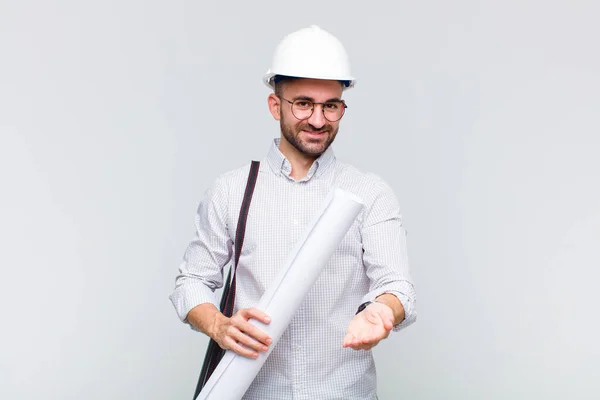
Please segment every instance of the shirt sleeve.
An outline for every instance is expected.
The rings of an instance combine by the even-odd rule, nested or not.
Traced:
[[[195,237],[189,244],[186,250],[176,278],[175,289],[169,297],[180,319],[187,323],[187,315],[192,308],[204,303],[212,303],[219,307],[214,291],[223,286],[223,267],[229,263],[233,253],[232,242],[227,225],[227,188],[223,178],[219,178],[212,187],[207,190],[203,199],[199,204],[195,218]]]
[[[363,263],[371,284],[369,291],[363,298],[363,302],[372,301],[378,296],[385,293],[392,293],[399,299],[405,310],[405,319],[399,324],[394,327],[394,331],[398,331],[415,322],[417,314],[415,309],[416,301],[416,294],[410,274],[407,253],[406,232],[404,228],[399,205],[395,195],[387,183],[379,178],[374,186],[374,199],[367,210],[362,224],[361,231],[363,246]]]

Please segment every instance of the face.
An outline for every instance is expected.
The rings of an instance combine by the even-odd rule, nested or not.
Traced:
[[[295,117],[291,110],[292,105],[273,94],[269,96],[270,109],[274,117],[280,121],[282,140],[282,145],[287,145],[283,141],[287,142],[294,151],[305,157],[315,159],[327,150],[336,137],[339,127],[339,121],[331,122],[326,119],[323,114],[322,105],[316,105],[312,114],[308,119],[300,120]],[[335,100],[341,100],[342,92],[342,85],[337,81],[310,79],[296,79],[285,82],[280,97],[293,101],[300,98],[318,102],[323,102]]]

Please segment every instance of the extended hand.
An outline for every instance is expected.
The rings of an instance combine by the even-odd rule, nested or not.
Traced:
[[[231,350],[240,355],[250,358],[258,358],[258,352],[266,352],[272,340],[267,334],[249,322],[250,317],[267,324],[270,322],[270,318],[263,312],[255,308],[248,308],[246,309],[241,309],[234,315],[230,318],[225,317],[222,313],[217,313],[210,336],[218,343],[220,347],[227,350]]]
[[[373,302],[353,318],[348,327],[343,343],[343,348],[350,347],[355,350],[368,350],[375,346],[382,340],[388,337],[393,327],[394,318],[394,314],[391,308],[384,304],[376,302]]]

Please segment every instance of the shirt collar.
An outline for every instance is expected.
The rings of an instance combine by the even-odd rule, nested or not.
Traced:
[[[291,179],[290,175],[292,169],[290,163],[280,150],[279,148],[280,142],[280,138],[275,138],[273,141],[266,159],[268,164],[274,173],[283,175]],[[305,181],[310,180],[313,176],[316,178],[320,177],[335,161],[335,156],[331,145],[323,154],[316,159],[311,166],[306,177],[299,181]]]

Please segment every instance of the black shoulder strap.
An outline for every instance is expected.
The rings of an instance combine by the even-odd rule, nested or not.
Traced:
[[[256,161],[252,161],[243,200],[240,211],[236,232],[234,246],[234,263],[230,268],[220,304],[221,312],[228,317],[232,316],[234,307],[236,286],[236,274],[237,268],[245,235],[246,222],[253,193],[257,179],[260,162]],[[233,269],[233,279],[231,277]]]
[[[245,233],[246,222],[252,196],[256,182],[260,163],[256,161],[252,161],[247,183],[237,225],[234,247],[235,251],[234,265],[231,266],[223,292],[220,303],[220,311],[228,317],[232,316],[235,301],[236,281],[236,271],[239,260]],[[215,369],[225,353],[213,339],[210,339],[202,368],[193,398],[196,399]],[[232,271],[233,269],[233,279],[231,279]]]

